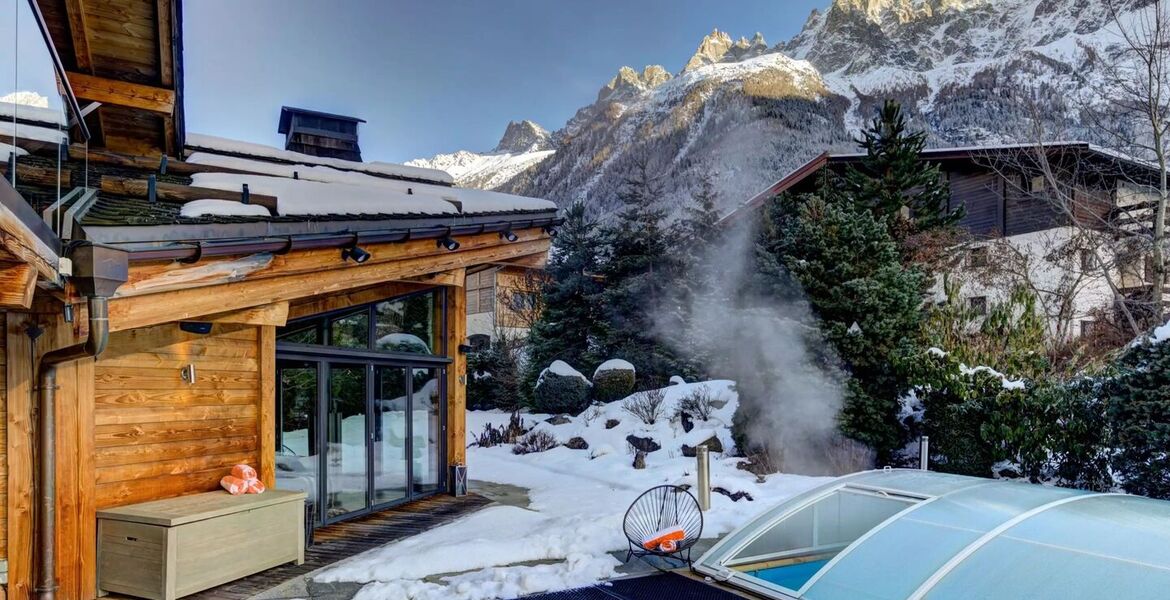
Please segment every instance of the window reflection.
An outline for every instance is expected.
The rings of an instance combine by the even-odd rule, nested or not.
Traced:
[[[317,498],[318,453],[316,412],[318,392],[318,372],[316,363],[296,361],[278,361],[278,405],[277,450],[275,462],[276,488],[305,492],[310,503],[315,503]]]
[[[369,338],[369,316],[366,310],[333,319],[330,325],[330,345],[343,348],[356,348],[361,349],[368,348]]]
[[[442,405],[440,381],[440,369],[411,369],[413,389],[411,411],[413,466],[412,464],[413,489],[417,494],[439,490],[440,472],[443,459],[440,455],[441,413]]]
[[[436,293],[419,295],[378,303],[375,308],[376,320],[375,330],[376,350],[417,354],[435,354],[439,346]]]

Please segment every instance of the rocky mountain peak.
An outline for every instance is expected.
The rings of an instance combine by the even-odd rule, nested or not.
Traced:
[[[530,120],[510,121],[503,136],[493,152],[519,154],[544,150],[548,150],[552,148],[550,133],[541,126]]]
[[[708,65],[729,62],[736,62],[762,55],[768,51],[768,46],[762,34],[757,32],[750,41],[746,37],[742,37],[737,41],[733,41],[730,35],[715,29],[702,39],[696,52],[685,65],[683,72],[691,71]]]
[[[659,65],[650,65],[645,67],[641,73],[630,67],[626,66],[621,67],[617,75],[606,84],[599,92],[597,101],[618,100],[632,96],[657,86],[672,78],[671,74]]]

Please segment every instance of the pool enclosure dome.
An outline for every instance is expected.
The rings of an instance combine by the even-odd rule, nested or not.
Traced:
[[[991,598],[1066,599],[1149,599],[1170,597],[1170,502],[1122,494],[1092,492],[923,471],[886,469],[843,476],[772,508],[721,540],[696,563],[695,570],[716,580],[769,598],[823,600],[987,599]]]

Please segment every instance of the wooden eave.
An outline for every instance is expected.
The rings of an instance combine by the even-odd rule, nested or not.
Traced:
[[[0,270],[9,271],[9,277],[4,277],[0,285],[11,286],[20,283],[31,295],[31,289],[27,287],[31,278],[33,283],[40,281],[50,288],[61,288],[62,281],[58,271],[60,247],[60,242],[36,213],[31,210],[20,195],[4,180],[0,179]],[[14,274],[17,270],[20,274],[18,278]],[[27,308],[26,302],[21,306]]]
[[[110,301],[111,331],[118,331],[183,320],[199,320],[208,316],[280,303],[302,304],[307,300],[393,282],[411,286],[458,285],[462,282],[444,274],[483,264],[518,261],[523,264],[548,252],[551,238],[541,227],[515,231],[517,242],[506,242],[495,232],[460,238],[461,247],[456,251],[447,251],[431,239],[362,246],[372,257],[361,265],[342,259],[338,247],[295,251],[284,254],[261,253],[208,259],[189,264],[176,261],[141,263],[132,263],[128,280]]]
[[[181,7],[178,0],[37,0],[71,86],[82,107],[97,101],[102,105],[85,117],[86,123],[94,137],[91,146],[146,156],[181,155],[183,141]]]

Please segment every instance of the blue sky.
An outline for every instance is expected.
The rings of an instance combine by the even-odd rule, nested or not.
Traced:
[[[184,3],[186,111],[188,130],[276,145],[283,143],[276,131],[279,107],[284,104],[366,118],[360,133],[364,159],[398,162],[459,149],[486,150],[495,145],[509,120],[531,119],[551,130],[561,127],[577,108],[593,101],[599,88],[623,65],[661,64],[676,73],[714,26],[737,37],[761,31],[771,45],[797,34],[812,9],[829,5],[829,0],[353,0],[338,2],[297,0],[198,0]]]

